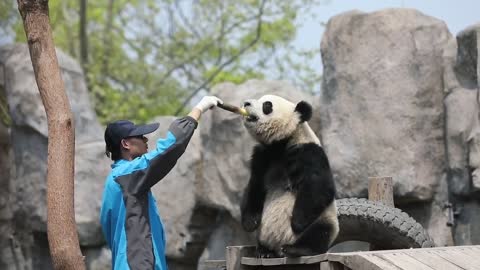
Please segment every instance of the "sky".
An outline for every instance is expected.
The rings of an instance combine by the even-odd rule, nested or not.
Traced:
[[[411,8],[416,9],[425,14],[441,20],[445,22],[451,33],[455,36],[461,31],[469,26],[480,22],[480,18],[479,14],[480,8],[480,0],[323,0],[323,3],[314,9],[315,18],[309,18],[298,31],[295,43],[296,47],[308,49],[315,48],[320,48],[320,43],[325,27],[321,26],[321,22],[327,23],[330,18],[341,13],[356,9],[365,12],[372,12],[387,8]],[[322,69],[321,64],[320,55],[318,58],[313,60],[314,64],[316,68]]]
[[[330,18],[344,12],[356,9],[365,12],[369,12],[376,11],[387,8],[414,8],[425,14],[444,21],[447,25],[451,33],[455,35],[459,32],[467,27],[476,23],[480,23],[480,15],[479,17],[480,4],[480,0],[332,0],[324,1],[325,2],[313,9],[316,15],[316,19],[310,19],[299,29],[298,38],[299,42],[303,44],[321,44],[319,39],[325,28],[321,27],[319,21],[327,23]]]

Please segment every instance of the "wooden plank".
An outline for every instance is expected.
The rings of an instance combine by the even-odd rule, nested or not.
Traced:
[[[385,268],[381,267],[370,261],[366,258],[357,254],[358,255],[344,255],[349,253],[347,253],[341,254],[343,253],[338,253],[334,254],[329,254],[327,258],[329,261],[333,261],[341,263],[345,266],[355,270],[398,270],[398,268]]]
[[[327,254],[323,254],[319,255],[311,256],[306,256],[291,258],[293,257],[271,258],[263,258],[247,257],[243,257],[241,262],[245,265],[272,265],[305,264],[312,264],[327,260]]]
[[[232,254],[228,257],[234,259],[230,262],[227,258],[228,265],[235,268],[226,268],[229,270],[238,270],[253,269],[259,266],[264,266],[271,270],[284,269],[320,269],[329,267],[335,269],[339,264],[343,264],[345,269],[364,270],[398,270],[402,269],[429,270],[433,269],[450,270],[470,269],[480,270],[480,246],[463,246],[459,247],[446,247],[415,249],[352,252],[346,253],[330,253],[319,255],[294,258],[280,258],[262,259],[251,257],[254,253],[254,247],[243,251],[227,250],[227,254]],[[242,257],[238,258],[238,252],[243,253]],[[242,266],[238,269],[238,263]]]
[[[392,177],[368,177],[368,199],[372,201],[377,201],[394,208],[393,191],[393,182]]]
[[[475,269],[480,269],[480,253],[472,253],[469,248],[460,248],[462,247],[448,251],[451,252],[455,254],[464,260],[468,261],[469,263],[469,265],[475,265]]]
[[[368,254],[370,255],[356,255],[364,258],[375,265],[381,269],[386,270],[401,270],[401,269],[394,265],[373,254]]]
[[[451,270],[461,270],[458,266],[451,263],[443,258],[439,256],[434,253],[427,251],[422,251],[415,253],[412,252],[404,253],[413,258],[420,261],[424,264],[434,269]]]
[[[464,256],[463,256],[457,252],[453,251],[453,249],[449,250],[445,250],[441,251],[437,250],[430,251],[433,253],[443,258],[453,264],[458,266],[460,269],[471,270],[476,270],[480,269],[480,265],[471,262],[468,257]]]
[[[424,248],[420,248],[412,249],[414,248],[406,249],[385,250],[373,251],[358,251],[354,252],[336,253],[326,253],[330,255],[335,254],[343,255],[341,254],[356,255],[375,254],[394,253],[403,252],[410,253],[414,253],[428,251],[439,251],[456,250],[460,248],[468,248],[474,250],[480,249],[480,245],[476,245],[478,246],[465,246],[457,247],[459,246],[453,247],[444,247]]]
[[[459,246],[461,247],[458,247],[454,250],[460,252],[466,256],[471,260],[477,264],[480,265],[480,247],[465,247]]]
[[[202,262],[200,262],[200,264],[201,266],[206,268],[207,269],[226,269],[226,260],[206,260]]]
[[[415,259],[407,254],[399,252],[400,253],[389,253],[376,255],[379,257],[402,269],[429,270],[436,270],[432,268]]]
[[[346,267],[340,263],[331,261],[325,261],[320,263],[320,270],[347,270],[350,269]]]
[[[242,265],[241,261],[242,257],[246,256],[249,257],[253,256],[255,251],[255,247],[253,246],[228,246],[226,249],[226,269],[229,270],[245,270],[252,269],[247,266]]]

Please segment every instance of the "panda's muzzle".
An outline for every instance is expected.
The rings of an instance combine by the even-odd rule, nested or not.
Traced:
[[[246,117],[246,121],[249,122],[255,122],[259,119],[258,116],[254,115],[255,114],[250,114],[250,115]]]
[[[253,100],[247,100],[243,102],[243,107],[248,113],[248,114],[245,118],[246,121],[249,122],[255,122],[259,120],[259,118],[256,114],[252,112],[251,105],[252,107]]]

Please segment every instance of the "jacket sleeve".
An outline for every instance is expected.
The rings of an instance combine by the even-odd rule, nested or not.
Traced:
[[[136,164],[137,169],[132,170],[132,173],[120,178],[134,178],[132,179],[119,179],[122,185],[132,194],[139,194],[147,191],[167,175],[176,164],[177,160],[182,156],[198,124],[196,120],[188,116],[175,120],[170,126],[166,138],[158,139],[156,149],[141,156]]]

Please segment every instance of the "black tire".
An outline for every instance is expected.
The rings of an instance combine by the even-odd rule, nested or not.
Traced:
[[[433,241],[422,226],[407,214],[399,209],[390,207],[380,203],[358,198],[345,198],[336,201],[338,212],[340,231],[338,236],[333,245],[343,242],[353,240],[367,242],[374,246],[376,250],[389,249],[423,248],[436,246]]]

